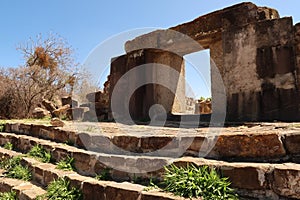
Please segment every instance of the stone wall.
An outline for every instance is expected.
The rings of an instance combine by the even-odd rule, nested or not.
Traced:
[[[299,95],[299,64],[300,60],[299,41],[300,30],[299,25],[293,26],[293,22],[291,17],[281,18],[276,10],[265,7],[259,7],[251,3],[243,3],[202,16],[190,22],[165,30],[158,30],[138,37],[126,43],[125,48],[129,56],[132,51],[142,48],[163,49],[175,53],[180,56],[199,51],[203,49],[210,49],[211,57],[212,101],[212,109],[214,113],[222,113],[226,108],[227,121],[272,121],[276,120],[285,121],[296,121],[300,120],[298,99]],[[162,99],[167,99],[163,105],[167,105],[174,101],[167,93],[157,90],[155,95],[163,95]],[[154,60],[159,63],[164,59],[152,54]],[[146,63],[135,57],[133,62],[137,64]],[[115,63],[114,68],[123,68]],[[160,103],[157,99],[151,103]],[[165,79],[172,80],[169,76]],[[141,92],[141,96],[147,93]],[[168,107],[167,111],[172,111]]]

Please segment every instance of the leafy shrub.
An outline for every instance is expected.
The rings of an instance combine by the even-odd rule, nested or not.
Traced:
[[[10,192],[6,192],[0,193],[0,200],[17,200],[16,193],[17,192],[12,191]]]
[[[101,180],[108,181],[112,180],[111,171],[113,169],[109,168],[106,168],[102,170],[100,174],[97,174],[95,178],[98,180]]]
[[[69,200],[80,200],[82,199],[82,195],[80,191],[74,187],[70,188],[70,183],[64,178],[57,178],[59,179],[55,180],[48,185],[47,189],[47,193],[44,195],[39,197],[38,199],[43,199],[47,198],[49,200],[64,200],[62,199]]]
[[[4,145],[4,149],[11,150],[13,150],[13,144],[9,142],[8,142]]]
[[[74,158],[68,156],[68,157],[63,160],[60,161],[57,165],[57,169],[60,169],[69,171],[73,171],[75,170],[74,163]]]
[[[233,189],[230,188],[230,182],[228,182],[228,178],[221,178],[218,174],[215,169],[207,167],[208,166],[197,167],[193,165],[189,165],[185,168],[173,165],[165,167],[165,171],[164,182],[165,186],[164,190],[186,198],[201,197],[205,200],[215,199],[213,200],[229,199],[234,200],[238,199],[237,195],[235,194]]]
[[[42,162],[47,163],[49,163],[51,160],[51,154],[44,149],[44,148],[39,145],[37,145],[33,147],[32,148],[28,153],[29,156],[32,157],[36,158]]]

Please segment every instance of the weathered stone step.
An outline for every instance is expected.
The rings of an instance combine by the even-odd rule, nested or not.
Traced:
[[[247,127],[243,126],[233,127],[229,127],[221,129],[210,128],[184,129],[169,128],[142,126],[137,125],[133,126],[120,125],[112,123],[90,123],[67,127],[67,130],[42,125],[7,123],[5,127],[6,132],[11,132],[19,134],[23,134],[63,143],[69,142],[78,147],[101,153],[132,155],[136,153],[143,153],[149,156],[175,157],[186,156],[202,157],[227,161],[269,162],[293,162],[300,163],[300,149],[299,145],[300,139],[300,129],[292,124],[280,124],[274,125],[266,123],[261,125],[257,124],[251,124]],[[73,128],[73,132],[68,129]]]
[[[0,146],[2,146],[9,142],[12,143],[13,147],[20,152],[25,153],[29,152],[30,149],[36,145],[39,145],[48,151],[52,156],[53,162],[58,162],[68,156],[74,158],[74,164],[78,172],[83,175],[95,176],[96,174],[100,174],[104,169],[109,168],[113,168],[112,173],[116,180],[128,180],[137,174],[150,172],[149,173],[150,176],[151,172],[160,170],[164,166],[170,164],[175,159],[166,157],[157,157],[143,156],[135,155],[137,156],[122,155],[99,153],[85,150],[81,149],[61,143],[58,143],[25,135],[19,135],[11,133],[0,133]]]
[[[224,176],[229,177],[233,187],[237,189],[242,196],[256,197],[276,199],[280,197],[287,198],[291,197],[300,199],[300,187],[299,183],[300,177],[300,164],[290,163],[281,164],[259,163],[228,162],[197,158],[186,157],[175,159],[160,157],[138,156],[113,155],[103,154],[87,151],[59,143],[51,142],[45,140],[23,135],[18,135],[7,133],[0,133],[0,145],[9,141],[16,145],[17,148],[26,152],[34,145],[39,144],[50,151],[56,161],[61,159],[68,155],[75,159],[75,166],[79,173],[85,175],[93,176],[100,173],[108,167],[112,167],[111,174],[115,180],[125,180],[130,181],[138,177],[145,178],[161,178],[164,171],[163,166],[170,164],[172,162],[178,165],[193,163],[196,165],[204,165],[213,166],[219,169]],[[47,164],[42,164],[43,167],[49,168]]]
[[[46,193],[46,191],[40,187],[37,186],[31,183],[31,182],[15,179],[3,177],[2,171],[0,169],[0,192],[8,192],[12,191],[16,192],[18,200],[33,200],[37,198],[37,197]]]
[[[81,190],[83,195],[83,200],[114,200],[118,199],[127,200],[150,200],[154,199],[161,200],[185,200],[185,198],[177,197],[171,194],[163,192],[157,191],[144,191],[145,187],[140,185],[127,182],[118,183],[111,181],[99,181],[91,177],[83,176],[75,172],[71,171],[65,171],[57,169],[55,165],[48,163],[42,163],[32,158],[23,157],[21,162],[31,170],[33,177],[33,181],[38,183],[45,187],[52,181],[59,177],[63,177],[67,178],[70,182],[71,187],[75,187]],[[11,158],[17,156],[22,156],[23,154],[16,152],[0,148],[0,159]]]

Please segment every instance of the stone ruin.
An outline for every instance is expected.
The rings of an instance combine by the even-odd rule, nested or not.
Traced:
[[[68,113],[70,119],[75,112],[75,119],[81,119],[85,121],[94,120],[98,121],[112,119],[111,106],[112,94],[120,78],[132,69],[145,65],[153,66],[141,76],[140,74],[131,76],[126,81],[122,80],[123,88],[115,104],[121,105],[118,115],[122,115],[125,107],[124,98],[129,90],[136,87],[138,82],[144,79],[153,79],[159,77],[172,85],[171,89],[158,84],[147,84],[140,87],[129,98],[129,113],[134,120],[149,119],[149,109],[156,104],[161,104],[170,117],[175,113],[203,114],[218,113],[226,113],[226,121],[299,121],[300,117],[298,97],[300,88],[300,23],[294,25],[292,17],[286,17],[280,18],[278,11],[271,8],[257,6],[252,3],[242,3],[199,17],[192,21],[164,30],[158,30],[138,37],[125,43],[126,54],[112,59],[111,64],[110,74],[104,86],[104,90],[86,95],[89,103],[73,107],[71,103]],[[194,102],[185,95],[185,64],[183,56],[192,53],[200,51],[209,48],[211,59],[211,80],[212,102]],[[167,65],[179,73],[175,75],[163,74],[154,69],[155,64]],[[43,111],[37,110],[37,114]]]
[[[115,86],[120,78],[130,70],[141,65],[155,63],[166,65],[171,67],[184,77],[185,69],[183,56],[204,49],[210,49],[210,55],[216,67],[211,66],[212,98],[212,107],[213,113],[226,112],[226,121],[300,121],[300,116],[298,95],[299,97],[300,71],[300,24],[293,25],[293,17],[286,17],[280,18],[279,13],[274,9],[256,6],[252,3],[242,3],[200,17],[190,22],[179,25],[166,30],[159,30],[140,36],[125,44],[126,54],[112,59],[110,77],[110,99]],[[149,109],[152,105],[157,104],[163,105],[167,113],[180,112],[181,99],[185,99],[185,81],[178,76],[166,76],[163,78],[175,85],[176,95],[171,92],[169,88],[155,84],[148,84],[138,88],[130,98],[129,110],[132,118],[137,119],[147,118]],[[169,30],[183,34],[191,38],[203,47],[202,49],[191,43],[183,37],[173,37]],[[124,83],[124,88],[129,89],[139,78],[144,78],[149,75],[145,73],[145,77],[132,77]],[[160,76],[155,70],[149,72],[154,76]],[[123,104],[122,98],[116,103]],[[221,81],[225,85],[223,90],[221,86]],[[219,74],[222,80],[218,80]]]

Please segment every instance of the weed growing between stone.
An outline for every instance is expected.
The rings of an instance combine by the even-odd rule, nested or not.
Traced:
[[[100,174],[97,174],[95,178],[98,180],[102,180],[107,181],[113,180],[111,174],[111,170],[113,169],[109,168],[106,168],[102,170]]]
[[[46,198],[46,199],[51,200],[57,200],[61,199],[72,200],[82,200],[82,195],[81,191],[73,187],[70,187],[70,183],[64,178],[57,178],[59,179],[55,180],[48,185],[46,194],[38,197],[37,200],[42,200]]]
[[[212,199],[217,200],[226,199],[237,200],[238,198],[237,194],[235,194],[234,190],[229,187],[230,183],[227,178],[223,178],[219,176],[216,170],[207,166],[197,167],[193,165],[189,165],[186,167],[178,167],[174,165],[169,165],[171,166],[165,167],[165,173],[163,183],[165,186],[164,190],[168,192],[172,192],[176,195],[188,198],[198,197],[202,197],[204,200],[208,200]]]
[[[55,168],[68,171],[75,171],[74,162],[74,158],[67,156],[66,158],[57,163],[57,167]]]
[[[6,131],[5,130],[5,124],[0,124],[0,132]]]
[[[17,156],[19,157],[16,157],[1,161],[0,166],[1,168],[5,170],[5,173],[4,173],[6,177],[18,179],[22,180],[27,181],[31,180],[32,176],[30,171],[28,168],[21,165],[21,157]]]
[[[12,191],[10,192],[6,192],[0,193],[0,200],[17,200],[16,193],[17,192]]]
[[[5,149],[9,150],[13,150],[13,144],[11,142],[7,142],[3,147]]]
[[[39,145],[37,145],[33,147],[32,148],[28,153],[29,156],[35,158],[36,158],[40,161],[45,163],[49,163],[51,160],[51,154],[44,149],[44,148]]]

